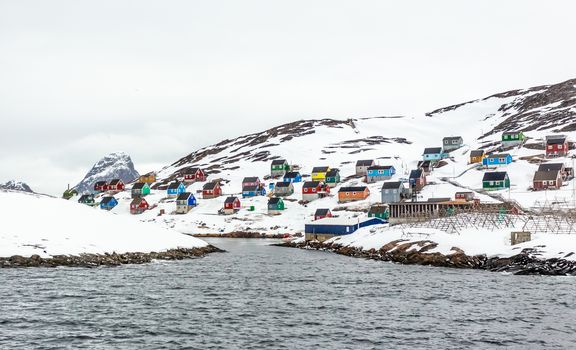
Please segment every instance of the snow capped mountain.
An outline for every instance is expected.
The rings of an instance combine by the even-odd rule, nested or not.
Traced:
[[[108,181],[112,179],[120,179],[126,183],[131,182],[139,177],[139,173],[135,170],[133,162],[128,154],[121,152],[116,152],[108,155],[98,161],[87,174],[82,181],[75,186],[75,189],[80,193],[91,191],[93,188],[93,184],[98,181]]]
[[[24,192],[35,193],[34,192],[26,183],[18,181],[12,180],[9,181],[3,184],[0,184],[0,189],[6,190],[19,191]]]

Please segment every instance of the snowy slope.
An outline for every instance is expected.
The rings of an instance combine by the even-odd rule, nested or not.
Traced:
[[[36,254],[45,257],[62,254],[73,255],[84,253],[112,253],[164,251],[168,249],[181,247],[185,248],[202,247],[207,245],[204,241],[170,230],[164,229],[156,225],[146,224],[125,216],[121,216],[102,211],[97,211],[85,206],[81,206],[76,203],[41,195],[29,194],[20,192],[0,191],[0,211],[2,215],[0,222],[0,258],[15,255],[29,256]]]
[[[135,170],[133,162],[128,154],[121,152],[116,152],[105,156],[96,163],[94,165],[81,182],[77,184],[74,188],[80,193],[88,192],[92,191],[94,183],[100,181],[109,181],[113,179],[120,179],[126,183],[133,181],[139,177],[139,173]]]
[[[543,155],[542,141],[547,134],[561,132],[568,135],[571,140],[576,140],[576,131],[572,131],[576,99],[575,81],[568,81],[561,84],[507,92],[479,100],[440,109],[423,116],[360,118],[344,120],[304,120],[282,125],[272,129],[220,142],[192,153],[158,171],[158,181],[147,201],[155,208],[135,218],[145,221],[151,221],[188,233],[210,233],[240,231],[255,231],[271,233],[291,233],[302,232],[305,221],[310,219],[316,208],[336,209],[336,214],[348,217],[363,215],[370,205],[379,202],[381,182],[368,185],[372,194],[368,200],[342,205],[338,204],[336,197],[339,186],[362,185],[362,180],[354,177],[354,166],[357,159],[375,159],[379,165],[394,165],[398,171],[394,179],[406,178],[410,170],[415,168],[425,147],[440,147],[443,137],[460,135],[464,138],[465,146],[451,153],[446,165],[435,170],[428,178],[429,185],[422,191],[420,199],[435,197],[453,197],[455,192],[464,189],[475,191],[482,201],[497,201],[501,198],[516,200],[527,209],[542,201],[572,197],[574,181],[559,191],[530,192],[531,180],[538,165],[526,159]],[[258,176],[262,178],[268,175],[271,160],[285,157],[292,165],[299,165],[306,180],[314,166],[327,165],[341,169],[343,183],[332,190],[332,196],[303,205],[298,203],[301,198],[301,184],[295,184],[295,194],[286,200],[287,209],[281,216],[268,216],[266,208],[266,196],[242,200],[243,210],[233,216],[220,216],[216,213],[222,206],[226,195],[239,195],[242,181],[245,176]],[[485,171],[468,165],[468,152],[479,147],[493,152],[499,147],[500,133],[517,128],[525,130],[530,139],[525,147],[508,150],[514,157],[514,163],[499,169],[508,171],[512,182],[511,191],[498,191],[488,194],[483,193],[480,182]],[[175,208],[175,200],[165,200],[165,191],[157,189],[179,177],[185,168],[198,165],[209,172],[209,180],[221,179],[225,196],[204,201],[198,193],[199,206],[186,215],[171,215]],[[116,196],[121,202],[112,212],[129,216],[130,193],[126,191]],[[189,185],[188,190],[195,193],[202,188],[202,183]],[[571,167],[571,158],[553,160],[566,162]],[[252,213],[245,209],[253,205],[257,209]],[[162,208],[168,215],[157,216]]]

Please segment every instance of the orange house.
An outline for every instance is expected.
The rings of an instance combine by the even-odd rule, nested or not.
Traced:
[[[369,197],[370,193],[368,187],[364,186],[358,186],[354,187],[342,187],[339,189],[338,196],[339,202],[347,202],[354,201],[363,200]]]
[[[148,183],[152,183],[156,182],[156,174],[154,173],[147,173],[149,174],[142,175],[139,177],[139,181],[138,182]]]

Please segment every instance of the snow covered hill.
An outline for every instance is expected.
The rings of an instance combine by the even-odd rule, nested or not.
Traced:
[[[153,225],[140,222],[131,218],[97,210],[68,201],[42,195],[0,190],[0,211],[2,215],[0,222],[0,257],[19,255],[28,257],[35,254],[45,258],[57,255],[78,255],[84,253],[102,254],[106,253],[147,252],[181,248],[204,247],[208,244],[199,239]]]
[[[108,155],[99,160],[86,175],[83,180],[74,187],[78,193],[88,192],[93,189],[93,184],[98,181],[108,181],[112,179],[120,179],[126,183],[133,181],[139,177],[139,173],[135,170],[134,165],[129,155],[122,152],[116,152]]]
[[[3,184],[0,184],[0,190],[8,190],[19,191],[31,193],[35,192],[25,183],[20,181],[13,180],[11,180]]]
[[[410,170],[415,169],[425,147],[442,147],[442,138],[448,136],[463,136],[464,146],[451,153],[445,164],[428,176],[428,184],[419,195],[419,200],[434,197],[453,197],[456,191],[471,190],[485,203],[506,199],[516,200],[527,209],[545,200],[572,199],[574,180],[558,191],[534,192],[530,190],[533,175],[544,156],[543,141],[548,134],[561,132],[576,141],[575,121],[576,81],[572,80],[560,84],[506,92],[475,101],[440,109],[421,116],[412,116],[308,120],[297,121],[260,132],[220,142],[193,152],[158,171],[158,179],[146,201],[154,208],[134,217],[144,221],[152,221],[188,233],[211,233],[241,231],[254,231],[270,233],[294,233],[303,231],[305,221],[310,220],[316,208],[329,208],[342,217],[363,216],[371,204],[380,202],[380,189],[382,182],[367,185],[372,193],[368,199],[347,204],[338,204],[336,191],[342,186],[362,185],[363,180],[355,176],[355,162],[360,159],[374,159],[379,165],[393,165],[398,171],[392,180],[405,180]],[[332,190],[331,196],[304,204],[299,203],[302,184],[295,184],[295,193],[285,199],[287,209],[279,216],[267,215],[267,197],[256,197],[242,200],[242,210],[236,215],[222,216],[217,214],[227,195],[240,195],[243,177],[257,176],[269,183],[270,162],[283,157],[291,164],[299,166],[304,180],[308,180],[313,166],[328,166],[341,169],[342,183]],[[499,148],[501,131],[524,130],[529,139],[523,147],[506,150],[514,157],[514,162],[501,168],[509,173],[512,185],[510,190],[485,193],[482,189],[482,178],[485,170],[468,164],[470,150],[481,148],[493,152]],[[209,173],[209,180],[219,179],[223,185],[224,197],[203,200],[200,193],[203,183],[192,184],[186,189],[197,196],[199,205],[186,215],[174,215],[175,200],[166,198],[165,191],[159,189],[180,176],[185,169],[194,166],[201,167]],[[111,211],[118,214],[129,215],[130,192],[116,194],[120,204]],[[554,159],[572,166],[572,157]],[[161,209],[167,214],[158,217]]]

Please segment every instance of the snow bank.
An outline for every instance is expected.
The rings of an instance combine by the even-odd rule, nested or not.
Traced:
[[[40,195],[0,191],[0,258],[15,255],[30,256],[36,254],[45,257],[64,254],[73,255],[84,253],[115,253],[160,251],[176,248],[191,248],[208,246],[204,241],[152,224],[140,222],[131,218],[98,210],[73,202]]]

